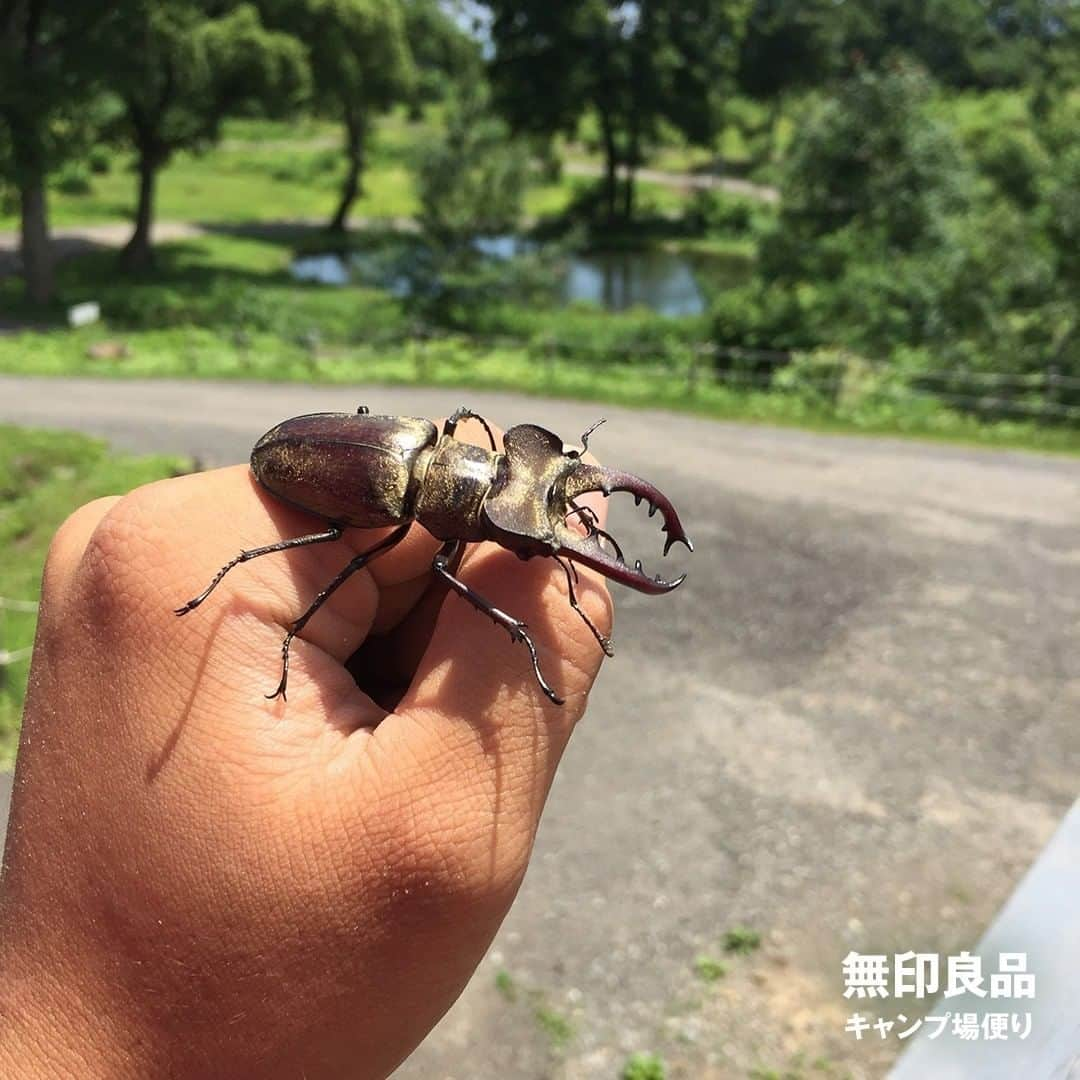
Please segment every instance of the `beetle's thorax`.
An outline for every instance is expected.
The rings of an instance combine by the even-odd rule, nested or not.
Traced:
[[[433,448],[423,453],[416,466],[415,476],[420,480],[414,510],[415,518],[438,539],[448,540],[478,541],[487,538],[481,523],[480,512],[487,494],[496,482],[504,455],[458,441],[451,437],[442,437]]]

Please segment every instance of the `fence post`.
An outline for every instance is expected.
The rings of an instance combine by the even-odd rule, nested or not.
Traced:
[[[1050,364],[1047,368],[1044,380],[1043,406],[1044,422],[1048,422],[1054,414],[1056,402],[1055,394],[1058,372],[1056,365]]]
[[[425,385],[429,379],[429,354],[427,346],[428,333],[427,328],[420,324],[415,324],[413,332],[417,382]]]
[[[700,379],[699,360],[699,348],[695,346],[689,350],[689,361],[687,371],[687,394],[692,397],[696,395]]]
[[[547,382],[549,387],[553,387],[555,379],[555,371],[558,347],[558,343],[553,333],[549,333],[545,337],[543,351]]]

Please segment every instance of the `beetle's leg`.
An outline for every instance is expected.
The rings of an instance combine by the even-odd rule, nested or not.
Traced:
[[[585,623],[604,652],[609,657],[614,656],[614,650],[611,640],[600,632],[583,608],[579,606],[574,587],[574,577],[572,577],[572,569],[575,577],[576,572],[569,561],[557,556],[551,556],[563,569],[567,579],[569,603]]]
[[[620,560],[624,558],[620,547],[612,535],[598,525],[598,517],[591,507],[578,505],[571,501],[572,510],[566,515],[566,521],[575,514],[579,515],[585,524],[590,536],[597,535],[609,542]]]
[[[237,565],[260,556],[312,544],[334,541],[340,539],[343,531],[340,526],[334,525],[323,532],[285,540],[259,548],[242,551],[219,570],[208,586],[198,595],[181,607],[173,610],[176,615],[183,615],[199,606],[217,586],[228,572]]]
[[[445,421],[443,428],[443,436],[453,436],[456,429],[457,424],[466,419],[475,419],[482,425],[488,436],[492,451],[496,451],[496,442],[490,426],[482,416],[465,407],[460,407]]]
[[[293,639],[304,627],[310,619],[337,589],[354,573],[362,568],[379,555],[384,553],[403,539],[411,523],[407,521],[374,546],[354,557],[316,597],[308,608],[292,625],[282,643],[282,674],[279,684],[273,693],[265,696],[270,700],[280,696],[285,699],[288,678],[290,645]]]
[[[542,675],[535,645],[527,630],[526,624],[497,608],[450,572],[448,565],[456,555],[460,545],[460,541],[448,541],[433,560],[433,571],[453,589],[481,612],[487,615],[498,625],[507,630],[513,641],[524,643],[529,651],[535,675],[544,694],[556,705],[563,705],[565,700],[558,696]]]

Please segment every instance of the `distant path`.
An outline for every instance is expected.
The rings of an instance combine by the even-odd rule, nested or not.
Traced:
[[[644,182],[696,190],[717,190],[768,203],[777,203],[781,194],[776,187],[756,183],[738,178],[706,173],[671,172],[646,168],[635,170],[635,178]],[[605,168],[601,163],[584,161],[568,161],[563,164],[563,171],[570,175],[590,177],[602,176]],[[624,178],[627,170],[620,167],[619,175]]]
[[[153,243],[182,241],[214,234],[229,233],[254,237],[279,235],[287,229],[310,230],[321,228],[326,222],[325,217],[304,217],[288,220],[237,222],[189,222],[161,221],[154,224],[152,232]],[[110,222],[52,228],[51,235],[54,255],[58,260],[94,249],[123,247],[131,235],[133,225],[125,221]],[[19,272],[19,234],[13,230],[0,230],[0,276]],[[380,218],[352,217],[348,224],[350,229],[361,229],[373,225],[391,226],[403,230],[417,228],[412,218],[394,217]]]
[[[613,1080],[632,1051],[649,1049],[667,1058],[671,1075],[713,1078],[787,1069],[796,1050],[832,1061],[831,1075],[880,1076],[902,1042],[845,1036],[840,970],[846,952],[957,952],[974,944],[1075,798],[1080,747],[1080,460],[872,438],[840,437],[504,393],[434,389],[162,380],[1,378],[0,420],[85,430],[128,450],[198,454],[207,465],[244,460],[255,437],[286,415],[370,405],[374,410],[438,416],[466,403],[500,423],[539,422],[572,440],[601,414],[609,418],[590,443],[600,458],[650,477],[679,507],[697,552],[661,561],[657,524],[626,497],[613,500],[611,529],[652,573],[667,563],[690,574],[676,595],[659,599],[617,589],[616,657],[606,665],[558,775],[527,881],[491,952],[460,1001],[397,1078]],[[722,955],[721,936],[738,923],[761,930],[765,945],[755,956],[726,958],[728,975],[712,988],[694,976],[694,958]],[[568,1020],[574,1033],[560,1051],[536,1018],[537,1002]],[[495,986],[498,971],[521,991],[513,1002]],[[230,551],[229,522],[222,520],[222,551]]]

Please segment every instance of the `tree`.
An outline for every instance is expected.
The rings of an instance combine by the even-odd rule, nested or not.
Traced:
[[[400,0],[262,0],[264,14],[270,24],[293,33],[307,45],[316,109],[341,120],[345,132],[344,148],[347,168],[338,205],[327,228],[334,232],[344,232],[351,207],[360,192],[367,142],[375,116],[408,99],[416,76],[407,38],[405,13]]]
[[[418,117],[424,105],[446,99],[451,88],[456,85],[475,83],[482,76],[483,60],[479,42],[464,31],[437,0],[405,0],[404,10],[407,40],[415,65],[416,73],[410,105],[413,115]]]
[[[462,86],[456,99],[448,104],[444,133],[424,151],[419,167],[420,223],[426,235],[439,246],[451,249],[467,248],[479,236],[491,236],[515,231],[521,219],[529,164],[527,152],[513,141],[504,122],[491,112],[484,84],[478,82]]]
[[[882,0],[874,4],[847,4],[838,12],[837,25],[848,62],[879,68],[898,56],[905,56],[924,66],[936,80],[951,87],[980,89],[1032,86],[1043,95],[1051,84],[1064,80],[1075,82],[1080,31],[1080,11],[1072,0]]]
[[[618,177],[625,172],[621,214],[628,219],[633,213],[634,174],[665,121],[695,144],[709,144],[718,132],[722,104],[738,59],[737,46],[747,12],[747,0],[640,0],[634,4],[616,0],[583,0],[579,2],[494,0],[489,6],[493,12],[491,35],[495,50],[491,69],[498,105],[516,130],[539,134],[574,131],[586,110],[592,110],[599,123],[605,158],[604,199],[609,219],[618,215]]]
[[[737,124],[742,113],[751,113],[756,118],[752,124],[747,118],[740,125],[748,138],[758,137],[763,146],[758,162],[771,154],[782,106],[793,94],[817,88],[833,79],[843,67],[840,33],[841,23],[834,0],[805,0],[801,3],[791,3],[786,0],[753,0],[739,50],[735,81],[740,94],[768,107],[765,115],[757,120],[758,110],[738,110],[732,118]]]
[[[129,269],[146,266],[152,260],[151,235],[157,174],[177,151],[208,146],[219,138],[223,119],[248,109],[280,114],[294,108],[308,91],[309,77],[303,45],[286,34],[265,29],[254,6],[242,4],[225,11],[215,0],[137,0],[126,6],[122,28],[109,42],[112,65],[111,85],[124,102],[123,126],[136,151],[139,183],[135,229],[120,258]]]
[[[775,228],[763,244],[762,257],[766,275],[778,279],[832,279],[848,256],[875,247],[883,256],[940,245],[944,218],[969,208],[975,181],[965,154],[950,130],[926,114],[933,85],[922,69],[904,62],[881,72],[865,70],[845,82],[806,117],[790,148],[782,182],[783,199]]]
[[[117,17],[116,6],[93,0],[73,5],[55,0],[8,0],[0,5],[0,169],[18,197],[20,212],[20,245],[27,296],[34,303],[45,303],[52,298],[54,287],[48,228],[46,181],[49,174],[88,144],[90,108],[99,72],[96,65],[95,40],[110,33]]]

